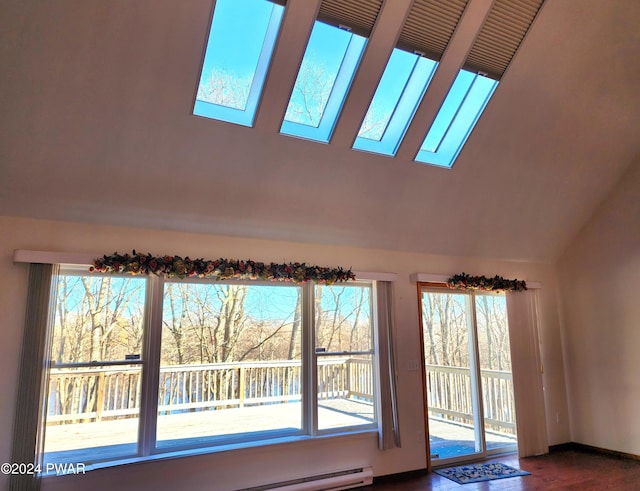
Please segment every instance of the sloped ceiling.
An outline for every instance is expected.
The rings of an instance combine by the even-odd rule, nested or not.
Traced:
[[[372,247],[442,254],[526,260],[554,260],[627,168],[640,157],[640,29],[640,2],[625,0],[547,0],[528,35],[453,168],[447,170],[413,162],[405,157],[390,158],[354,151],[340,142],[349,141],[349,135],[336,135],[334,143],[324,145],[279,135],[273,124],[247,128],[193,116],[191,112],[212,6],[211,0],[59,0],[51,2],[4,0],[0,5],[0,214]]]

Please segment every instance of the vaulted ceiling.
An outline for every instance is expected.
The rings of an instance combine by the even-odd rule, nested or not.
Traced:
[[[279,135],[280,125],[312,21],[304,11],[316,10],[315,0],[290,0],[283,26],[288,34],[279,43],[253,129],[191,115],[212,8],[212,0],[111,0],[58,0],[54,2],[4,0],[0,6],[0,214],[403,250],[440,254],[527,260],[554,260],[582,226],[625,171],[640,158],[640,55],[640,2],[628,0],[547,0],[452,169],[442,169],[412,161],[417,149],[404,142],[395,158],[355,151],[350,148],[390,45],[370,42],[358,73],[360,89],[350,93],[330,144],[321,144]],[[421,143],[420,126],[414,121],[404,141]],[[376,26],[381,40],[386,26]]]

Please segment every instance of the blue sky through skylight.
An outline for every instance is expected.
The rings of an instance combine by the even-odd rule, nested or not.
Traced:
[[[463,70],[461,70],[456,78],[417,155],[415,161],[446,167],[451,167],[476,122],[498,84],[495,80]]]
[[[364,150],[387,155],[394,155],[436,68],[437,62],[428,59],[396,48],[392,53],[353,146],[354,149]]]
[[[283,13],[283,7],[264,0],[217,0],[208,42],[194,110],[194,114],[250,126],[252,125]]]
[[[366,38],[353,34],[345,30],[317,21],[314,25],[292,93],[281,129],[282,133],[323,142],[328,142],[366,43]]]

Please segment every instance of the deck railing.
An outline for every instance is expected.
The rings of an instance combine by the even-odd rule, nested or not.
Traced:
[[[301,361],[273,361],[164,366],[159,371],[159,411],[164,414],[205,409],[220,409],[297,401],[301,400]],[[133,417],[138,414],[141,389],[141,366],[73,368],[50,368],[47,423],[62,423]],[[472,409],[471,382],[468,369],[426,364],[427,396],[432,411],[444,419],[469,424],[473,424]],[[373,386],[372,365],[370,359],[354,358],[318,359],[318,399],[351,398],[373,402]],[[515,410],[513,406],[513,384],[510,372],[492,370],[481,370],[485,422],[495,430],[505,433],[515,433]]]
[[[470,373],[468,368],[464,368],[436,365],[426,365],[427,391],[427,398],[431,412],[436,414],[442,419],[459,422],[466,424],[473,424],[473,417]],[[513,391],[513,382],[511,372],[492,370],[481,370],[481,378],[485,424],[491,429],[504,433],[515,434],[515,413]]]
[[[161,414],[208,409],[220,409],[297,401],[301,400],[301,361],[284,361],[199,364],[166,366],[160,367],[159,380],[158,408]],[[134,366],[66,368],[51,367],[49,376],[48,411],[47,420],[48,424],[132,417],[138,414],[141,389],[141,366]],[[373,382],[372,365],[369,359],[349,358],[318,359],[318,399],[349,398],[373,402]]]

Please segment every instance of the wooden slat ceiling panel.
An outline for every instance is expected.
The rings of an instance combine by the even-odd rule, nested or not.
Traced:
[[[320,7],[318,18],[331,24],[348,26],[355,33],[366,36],[369,36],[372,30],[383,2],[383,0],[323,0]]]
[[[431,59],[440,60],[469,0],[415,0],[399,38],[398,45],[406,49],[410,49],[422,52]]]
[[[491,78],[500,79],[511,61],[532,23],[544,0],[496,0],[485,22],[472,47],[463,68],[473,71],[487,73]]]

